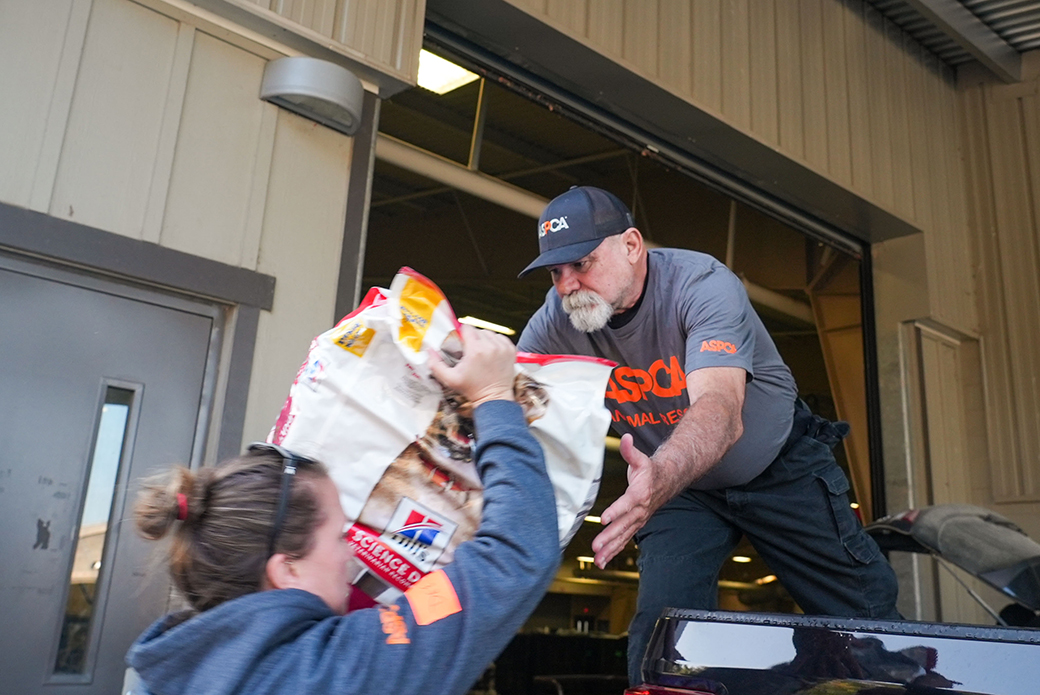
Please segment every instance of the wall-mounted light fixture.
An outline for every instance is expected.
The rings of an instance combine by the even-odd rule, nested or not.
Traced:
[[[346,68],[331,62],[304,56],[292,56],[273,60],[266,65],[262,81],[260,98],[348,135],[352,135],[360,128],[364,89],[359,79]]]

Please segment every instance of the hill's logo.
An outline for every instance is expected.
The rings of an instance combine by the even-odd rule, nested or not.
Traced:
[[[412,509],[403,526],[393,532],[426,545],[433,545],[436,538],[443,528],[443,524],[432,518]]]
[[[433,569],[433,564],[448,546],[458,528],[458,524],[449,518],[436,512],[407,497],[401,497],[395,510],[380,537],[388,545],[409,558],[420,570],[427,572]]]

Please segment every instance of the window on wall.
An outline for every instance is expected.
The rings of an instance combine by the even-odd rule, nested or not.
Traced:
[[[81,514],[76,527],[76,547],[67,589],[67,599],[53,672],[57,674],[83,674],[87,666],[87,658],[90,650],[99,578],[104,570],[105,546],[112,514],[112,504],[115,496],[134,396],[134,391],[108,385],[95,428],[95,442],[91,458],[89,477]]]

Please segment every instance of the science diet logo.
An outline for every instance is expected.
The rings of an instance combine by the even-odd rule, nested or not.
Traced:
[[[422,571],[428,571],[450,542],[458,527],[456,523],[411,499],[403,496],[385,528],[381,540],[402,554],[408,556]]]
[[[569,229],[567,222],[566,216],[561,217],[548,220],[542,223],[539,229],[539,237],[545,236],[551,232],[555,233],[563,229]]]
[[[404,526],[394,531],[395,533],[427,545],[432,545],[436,537],[441,532],[442,524],[434,519],[419,512],[412,510],[409,515]]]

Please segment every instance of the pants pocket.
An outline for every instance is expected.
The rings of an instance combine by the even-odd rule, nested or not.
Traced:
[[[847,477],[836,464],[812,473],[822,483],[826,490],[832,513],[840,539],[849,555],[855,560],[863,564],[868,564],[876,558],[879,552],[878,546],[867,535],[850,506],[847,494],[850,486]],[[821,442],[819,446],[827,446]]]

